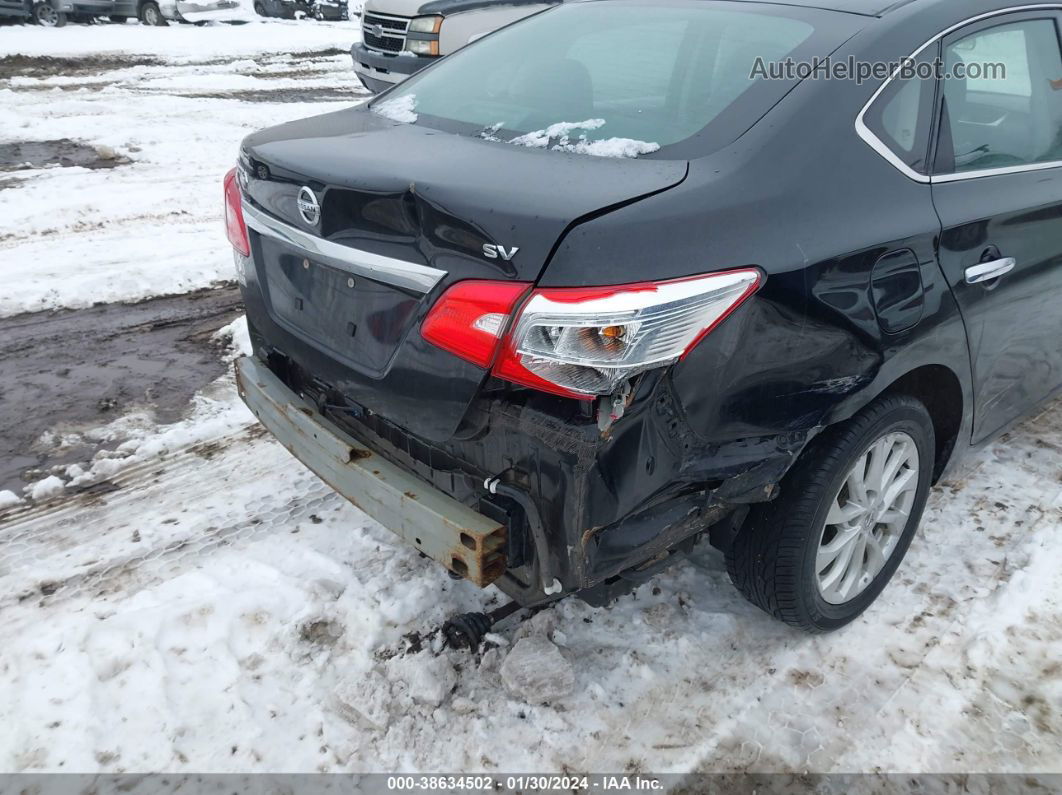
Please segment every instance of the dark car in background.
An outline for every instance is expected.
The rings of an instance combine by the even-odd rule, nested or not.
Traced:
[[[311,12],[311,5],[309,0],[255,0],[253,8],[257,14],[264,17],[274,17],[288,19],[294,19],[301,15],[309,16]]]
[[[57,27],[65,25],[69,16],[73,11],[73,2],[69,0],[0,0],[0,20],[21,22],[32,21],[47,27]]]
[[[94,18],[111,16],[114,12],[114,2],[110,0],[0,0],[0,19],[12,19],[22,21],[31,21],[46,27],[61,27],[69,21],[88,21]]]
[[[104,18],[121,23],[135,18],[147,25],[163,26],[172,21],[198,22],[212,20],[222,21],[231,18],[233,10],[239,7],[237,0],[206,0],[202,2],[188,2],[180,0],[0,0],[0,18],[31,19],[41,25],[49,27],[61,27],[69,21],[84,22]]]
[[[305,18],[311,17],[318,20],[344,21],[349,19],[348,0],[254,0],[254,10],[259,16],[268,17],[277,17],[286,19]]]
[[[310,15],[315,19],[323,21],[346,21],[350,18],[347,0],[313,0],[310,10]]]
[[[225,185],[227,229],[234,247],[254,353],[236,362],[239,392],[268,430],[329,484],[418,550],[481,587],[492,583],[526,606],[574,593],[599,603],[659,572],[704,536],[724,551],[731,580],[749,600],[778,619],[814,632],[838,628],[865,611],[892,578],[917,531],[931,486],[961,458],[1059,394],[1062,383],[1062,6],[1013,6],[1000,0],[794,0],[786,4],[716,0],[611,0],[563,5],[501,30],[412,77],[371,104],[271,128],[247,137]],[[874,79],[814,79],[757,73],[757,63],[807,62],[832,55],[835,62],[928,64],[924,78],[889,71]],[[1006,76],[970,72],[974,63],[1006,63]]]

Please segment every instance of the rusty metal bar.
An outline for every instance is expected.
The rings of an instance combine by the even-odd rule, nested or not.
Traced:
[[[485,517],[359,444],[286,386],[277,376],[255,357],[242,357],[235,361],[236,379],[240,396],[270,433],[307,467],[349,501],[418,550],[480,587],[485,587],[505,573],[506,527]]]

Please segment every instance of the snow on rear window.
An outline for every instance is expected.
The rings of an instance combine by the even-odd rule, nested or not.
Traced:
[[[574,123],[566,122],[556,123],[541,130],[531,132],[511,140],[513,144],[538,148],[546,148],[552,139],[562,139],[566,142],[572,132],[582,129],[584,138],[586,132],[599,129],[607,123],[604,119],[592,119]]]
[[[573,144],[554,147],[554,149],[561,149],[575,153],[600,157],[623,158],[633,158],[660,150],[660,144],[619,137],[589,141],[583,139]]]
[[[389,97],[372,108],[391,117],[398,99],[416,96],[417,124],[539,148],[620,157],[651,153],[694,136],[718,119],[724,123],[717,129],[741,132],[769,110],[789,87],[757,77],[752,70],[758,58],[770,63],[798,53],[817,31],[810,22],[787,15],[788,10],[742,10],[707,4],[670,5],[651,2],[564,4],[512,25],[460,50],[395,88]]]
[[[372,110],[377,114],[396,122],[410,124],[416,123],[419,115],[415,112],[416,104],[416,96],[412,94],[396,97],[373,105]]]
[[[587,133],[601,129],[608,123],[603,119],[591,119],[581,122],[562,122],[512,139],[509,143],[532,148],[549,148],[555,151],[562,151],[599,157],[632,158],[660,150],[659,144],[619,137],[593,140],[588,140]],[[573,142],[572,135],[578,131],[582,131]],[[492,136],[490,140],[498,140]]]

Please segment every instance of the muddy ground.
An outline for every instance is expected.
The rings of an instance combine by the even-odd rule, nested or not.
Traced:
[[[155,57],[121,54],[103,54],[83,57],[37,56],[16,54],[0,57],[0,80],[18,76],[28,76],[41,77],[57,75],[69,76],[74,75],[93,75],[110,70],[138,66],[162,66],[166,62]]]
[[[112,149],[105,147],[97,147],[67,139],[58,139],[47,141],[26,141],[7,143],[0,143],[0,172],[37,169],[50,166],[81,167],[92,169],[113,168],[131,163],[131,159],[119,155]]]
[[[165,67],[173,66],[164,59],[151,56],[119,53],[112,53],[78,57],[50,56],[15,54],[0,57],[0,79],[9,79],[13,77],[34,77],[65,76],[91,77],[110,71],[140,66]],[[282,54],[286,57],[306,65],[306,69],[293,70],[292,74],[300,76],[313,69],[313,62],[326,58],[349,55],[347,50],[338,48],[323,48],[319,50],[305,50]],[[186,60],[181,66],[228,64],[232,58],[199,58]],[[277,59],[281,54],[265,54],[259,57],[266,62]],[[278,73],[272,77],[286,77],[290,74]]]
[[[158,422],[171,423],[185,415],[193,395],[216,379],[225,367],[210,334],[233,320],[241,310],[236,288],[222,288],[130,304],[108,304],[75,311],[39,312],[0,319],[0,489],[22,494],[24,487],[61,466],[88,461],[103,445],[80,434],[146,408]],[[296,46],[285,51],[256,53],[239,58],[208,52],[168,59],[154,54],[102,53],[82,56],[0,55],[0,91],[10,89],[15,98],[39,108],[41,96],[58,91],[57,102],[76,94],[85,102],[70,107],[72,121],[59,134],[22,136],[24,125],[13,125],[0,139],[0,193],[22,191],[41,169],[112,170],[108,184],[120,185],[124,173],[152,167],[153,147],[169,139],[170,129],[136,128],[136,116],[103,146],[98,135],[64,137],[92,115],[96,102],[102,114],[111,114],[123,95],[129,95],[132,108],[161,94],[186,99],[236,100],[257,105],[326,102],[365,96],[349,68],[348,50],[333,46],[310,50]],[[77,236],[106,230],[121,234],[121,244],[138,229],[156,236],[158,218],[150,214],[130,216],[123,211],[115,217],[80,221],[68,231]],[[53,213],[57,224],[93,211],[58,203]],[[184,195],[185,187],[170,205],[176,214],[198,205]],[[285,117],[255,109],[254,126],[263,126]],[[210,208],[215,208],[215,182],[223,168],[210,169]],[[0,230],[0,242],[17,245],[15,228]],[[87,257],[81,266],[87,271],[110,266]],[[240,116],[229,104],[217,112],[224,117]],[[184,119],[166,116],[160,126]],[[75,257],[67,250],[53,256]],[[36,235],[50,235],[47,226]]]
[[[0,489],[21,492],[26,483],[44,476],[51,467],[86,460],[105,444],[82,443],[56,451],[55,445],[39,443],[46,430],[59,434],[102,426],[121,415],[140,409],[150,409],[158,422],[173,422],[185,414],[195,393],[221,375],[225,366],[212,335],[242,312],[238,290],[232,286],[130,304],[105,304],[82,310],[34,313],[0,319]]]
[[[296,103],[338,101],[351,98],[352,94],[350,89],[342,87],[323,87],[319,88],[286,88],[239,91],[213,92],[194,92],[181,95],[190,98],[223,99],[233,99],[246,102],[279,103]]]

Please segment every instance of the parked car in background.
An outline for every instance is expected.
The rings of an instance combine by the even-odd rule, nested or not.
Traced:
[[[986,444],[1062,392],[1062,4],[1019,5],[1020,0],[667,0],[603,0],[566,4],[498,31],[364,105],[249,135],[226,182],[226,213],[254,354],[237,361],[238,391],[269,431],[322,478],[425,555],[480,586],[492,583],[526,606],[571,593],[601,603],[666,567],[703,535],[724,551],[731,580],[746,598],[777,619],[812,632],[837,629],[860,615],[892,580],[918,529],[931,487],[971,448]],[[756,63],[819,63],[829,55],[835,64],[916,64],[876,79],[800,79],[800,70],[758,77]],[[1000,461],[1000,499],[1006,499],[1008,461]],[[963,543],[937,534],[926,543]]]
[[[311,9],[310,13],[315,19],[323,21],[344,21],[349,20],[349,12],[347,0],[312,0]]]
[[[212,21],[222,22],[239,17],[238,11],[240,7],[238,0],[115,0],[116,13],[137,18],[145,24],[162,26],[171,21],[198,23]]]
[[[95,19],[108,18],[117,22],[127,21],[126,11],[114,0],[0,0],[0,17],[29,20],[46,27],[61,27],[69,21],[76,22],[89,22]]]
[[[79,22],[89,22],[101,18],[109,18],[114,19],[118,13],[115,0],[72,0],[72,10],[67,13],[68,20]]]
[[[409,0],[367,0],[363,11],[362,22],[363,40],[352,47],[353,68],[362,84],[373,93],[385,90],[434,62],[440,57],[456,51],[478,38],[511,23],[556,5],[563,0]]]
[[[71,0],[8,0],[0,0],[0,20],[31,21],[47,27],[60,27],[66,24],[69,18],[74,13],[74,4]]]
[[[311,12],[310,0],[255,0],[253,8],[259,16],[289,19],[294,19],[300,16],[309,16]]]
[[[202,2],[189,2],[185,0],[37,0],[0,0],[0,17],[30,19],[45,27],[59,27],[70,21],[86,22],[103,18],[120,23],[135,18],[148,25],[163,26],[172,21],[198,22],[207,21],[227,21],[239,7],[237,0],[206,0]]]

